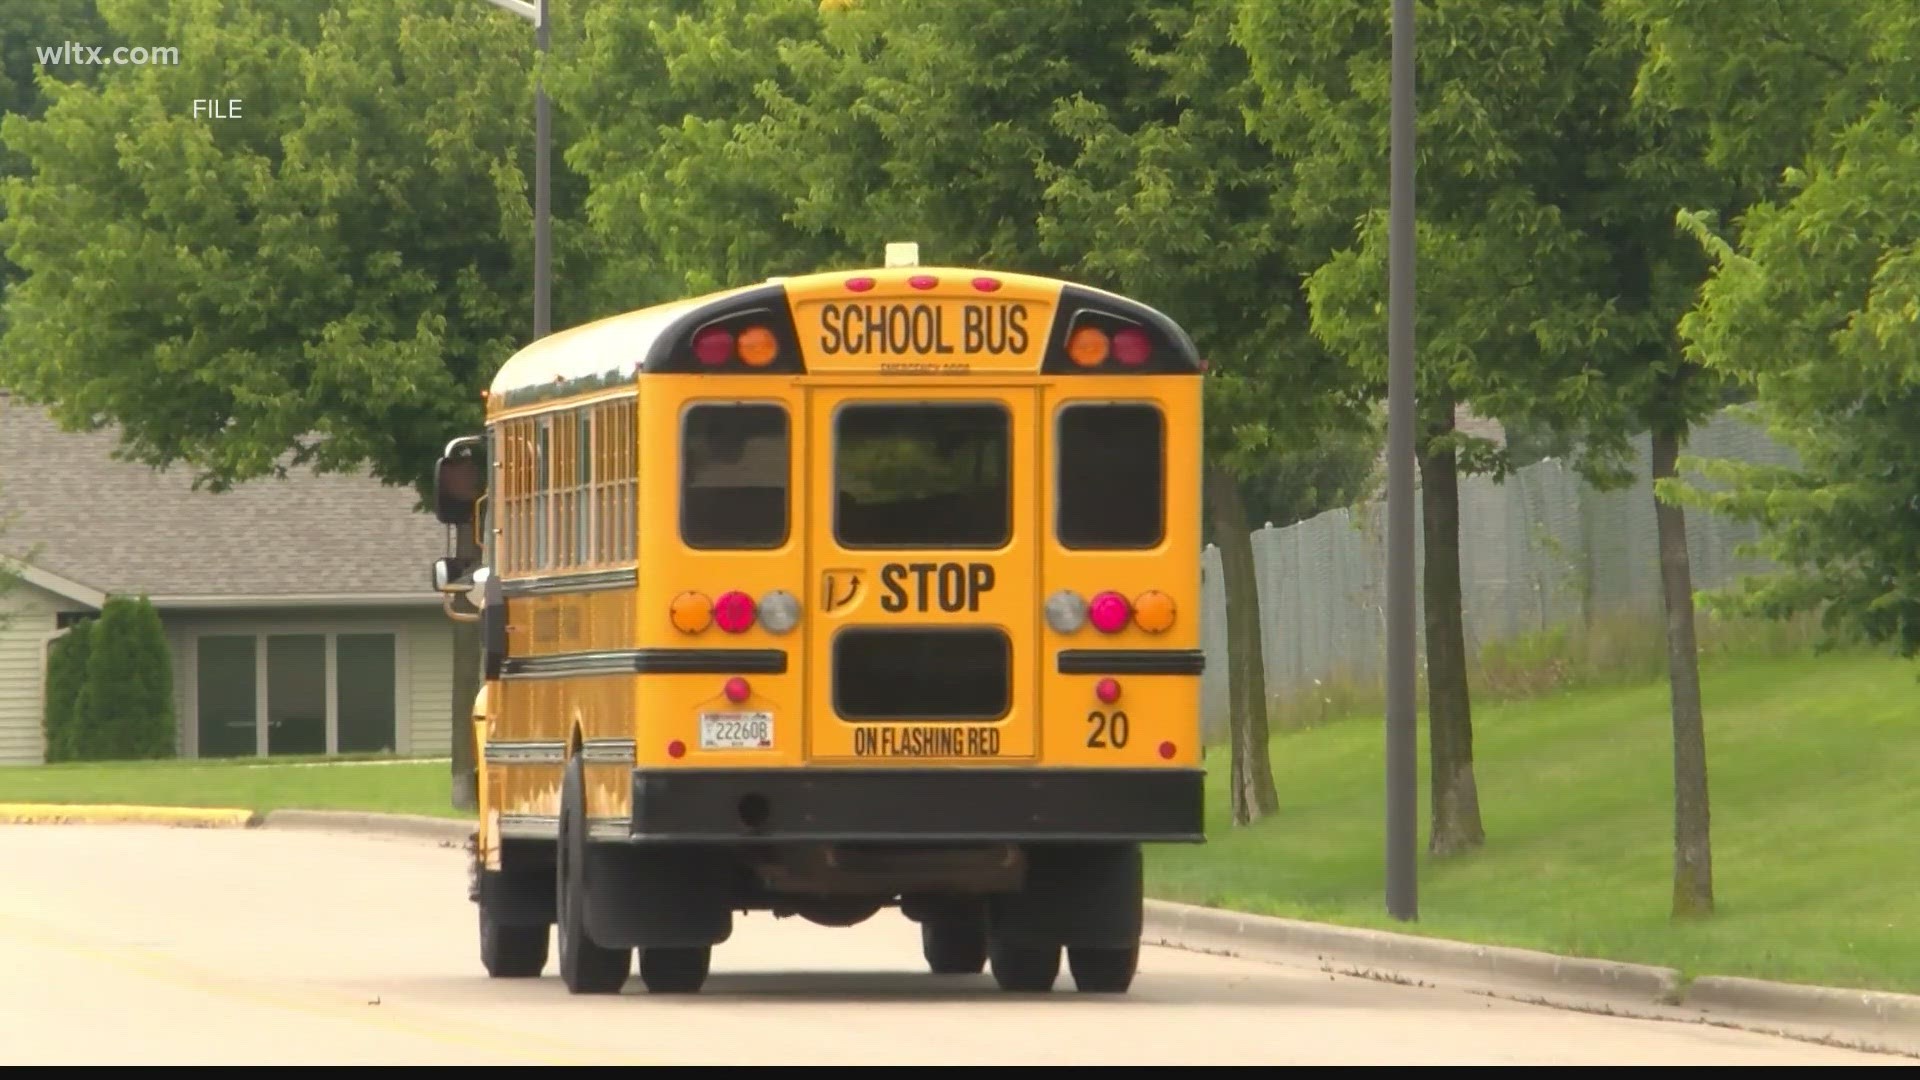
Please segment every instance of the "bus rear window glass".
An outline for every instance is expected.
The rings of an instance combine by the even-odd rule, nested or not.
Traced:
[[[692,548],[766,548],[784,544],[788,533],[789,425],[784,407],[764,404],[731,405],[696,405],[686,411],[683,422],[681,523],[682,541]]]
[[[966,404],[848,405],[839,410],[835,425],[835,536],[846,547],[999,547],[1010,538],[1009,416],[1004,408],[992,403]]]
[[[1150,404],[1080,404],[1067,406],[1059,413],[1056,533],[1062,546],[1076,549],[1153,547],[1164,536],[1164,419],[1158,408]]]

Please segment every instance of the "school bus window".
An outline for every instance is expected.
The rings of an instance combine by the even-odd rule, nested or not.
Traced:
[[[789,419],[783,406],[765,404],[696,405],[685,412],[683,422],[681,532],[684,543],[693,548],[761,548],[784,544],[788,533]]]
[[[836,418],[834,456],[836,500],[834,527],[837,540],[845,547],[997,547],[1008,541],[1010,518],[1009,419],[1006,409],[995,403],[960,404],[851,404],[841,408]]]
[[[1159,544],[1164,534],[1164,417],[1155,405],[1142,403],[1067,404],[1058,414],[1058,471],[1055,491],[1057,539],[1064,547],[1078,549],[1148,548]]]
[[[1005,633],[997,628],[849,629],[836,634],[833,645],[832,687],[836,714],[847,721],[936,720],[987,722],[1002,718],[1011,704],[1011,642]]]

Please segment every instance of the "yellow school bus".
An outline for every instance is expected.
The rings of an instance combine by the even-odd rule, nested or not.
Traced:
[[[562,979],[574,994],[621,991],[635,964],[649,992],[698,992],[736,913],[759,911],[849,927],[893,907],[921,926],[924,960],[935,973],[991,973],[1009,991],[1052,989],[1064,956],[1078,990],[1124,993],[1135,977],[1142,918],[1141,845],[1202,841],[1199,477],[1203,366],[1187,333],[1166,315],[1130,298],[1048,277],[914,264],[911,255],[880,267],[786,278],[624,313],[541,339],[507,360],[487,390],[485,432],[451,443],[439,469],[435,512],[474,545],[433,568],[442,592],[470,596],[483,644],[484,687],[472,710],[480,808],[471,875],[485,969],[495,977],[538,977],[556,940]]]

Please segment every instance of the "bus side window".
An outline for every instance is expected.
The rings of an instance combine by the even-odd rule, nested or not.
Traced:
[[[788,534],[790,453],[788,415],[781,405],[749,404],[745,405],[697,405],[687,410],[683,420],[680,529],[683,541],[692,548],[769,548],[784,544]]]
[[[1151,403],[1075,403],[1062,407],[1057,419],[1056,534],[1062,546],[1073,549],[1118,549],[1154,547],[1164,536],[1164,488],[1165,482],[1164,415]]]

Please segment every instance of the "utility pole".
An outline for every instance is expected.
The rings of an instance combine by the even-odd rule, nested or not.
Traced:
[[[1390,916],[1403,921],[1417,920],[1417,750],[1415,672],[1413,487],[1415,459],[1414,337],[1415,327],[1414,11],[1413,0],[1393,0],[1392,17],[1389,281],[1389,417],[1386,740],[1386,901]]]

